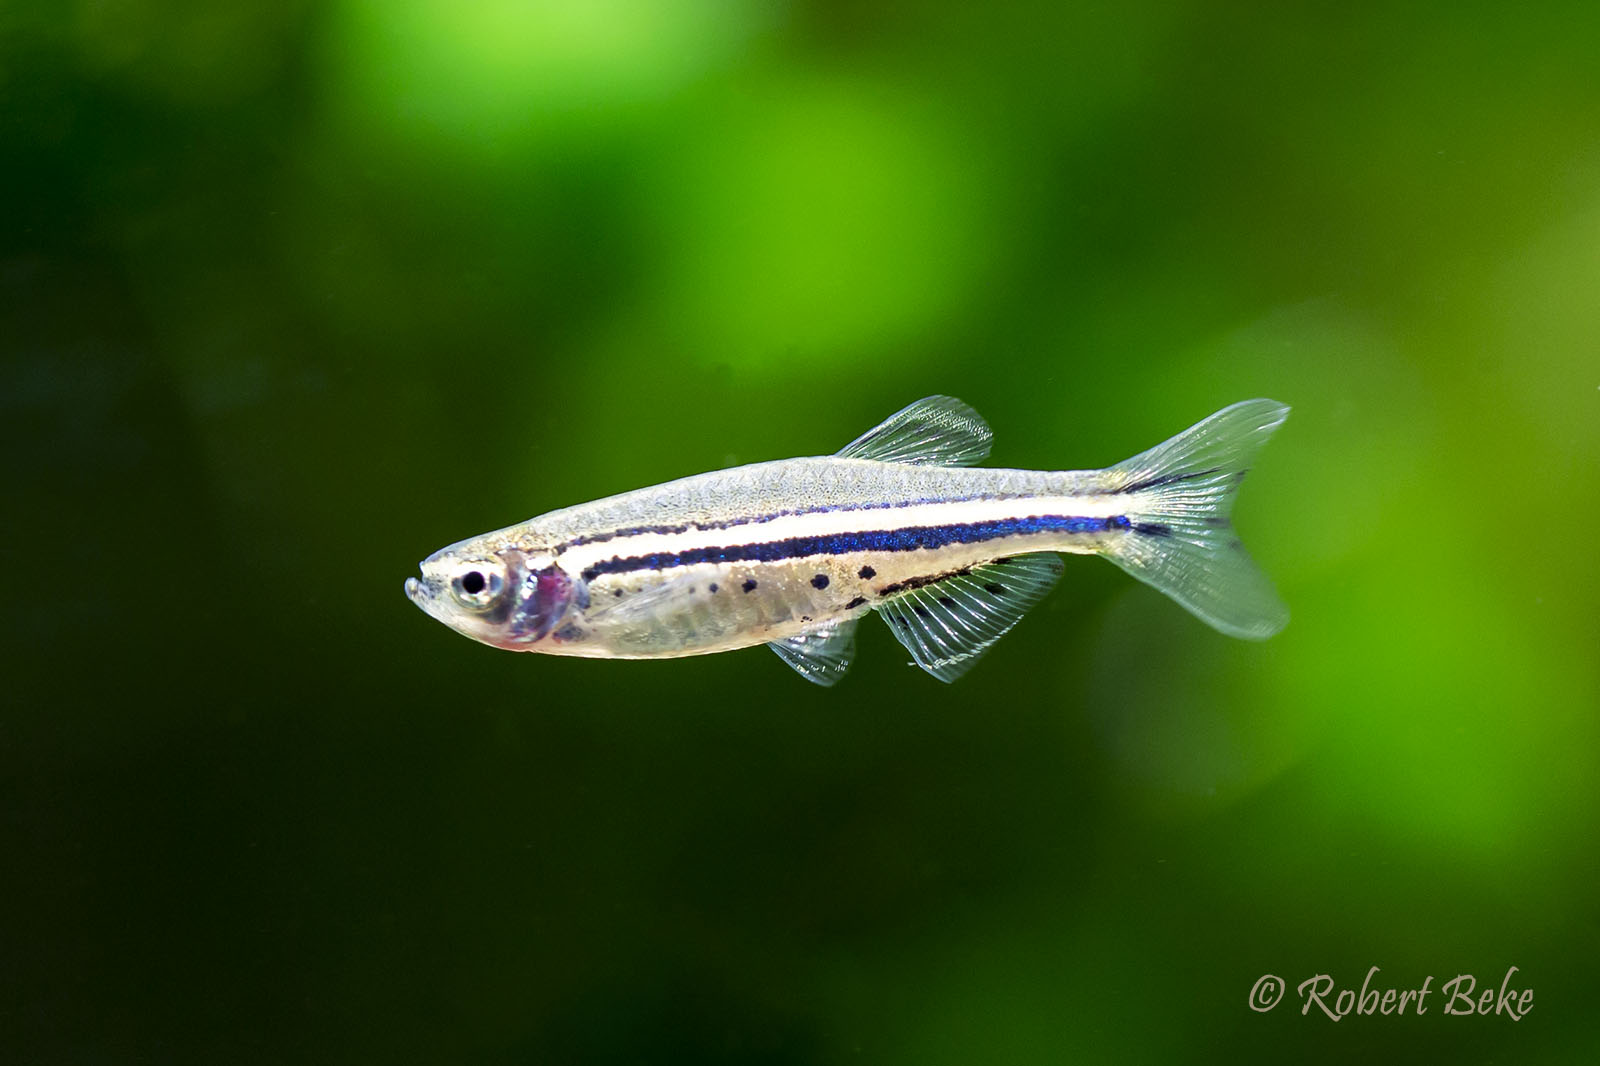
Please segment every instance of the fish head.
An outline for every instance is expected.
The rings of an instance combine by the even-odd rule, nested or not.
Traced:
[[[446,548],[420,563],[421,576],[406,579],[405,595],[430,616],[466,636],[492,646],[515,650],[532,650],[567,615],[576,597],[576,583],[549,557],[535,558],[511,547],[492,552]]]

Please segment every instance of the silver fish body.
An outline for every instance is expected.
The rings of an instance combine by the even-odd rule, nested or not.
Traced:
[[[508,649],[594,657],[668,657],[723,651],[765,643],[809,680],[831,685],[850,665],[855,623],[868,612],[880,612],[919,665],[944,681],[960,676],[1050,588],[1061,571],[1058,553],[1104,555],[1228,634],[1261,640],[1282,628],[1288,613],[1233,535],[1227,514],[1246,463],[1288,412],[1267,399],[1236,404],[1155,449],[1106,470],[1055,472],[970,468],[987,454],[991,435],[981,418],[957,400],[932,396],[908,407],[834,455],[768,462],[708,473],[554,512],[450,546],[429,557],[405,587],[410,598],[435,618],[484,643]]]

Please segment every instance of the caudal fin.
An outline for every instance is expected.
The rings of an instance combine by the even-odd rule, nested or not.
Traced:
[[[1229,518],[1238,486],[1260,448],[1289,414],[1289,407],[1268,399],[1252,399],[1227,407],[1173,438],[1106,471],[1106,491],[1127,498],[1123,511],[1131,523],[1130,534],[1116,538],[1104,554],[1129,574],[1163,592],[1219,631],[1237,637],[1261,641],[1285,627],[1289,613],[1269,580],[1248,555],[1235,533]]]

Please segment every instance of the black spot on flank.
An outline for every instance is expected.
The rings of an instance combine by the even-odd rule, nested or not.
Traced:
[[[951,597],[945,596],[939,597],[939,602],[946,607],[953,608],[956,606],[955,602]]]
[[[623,590],[619,588],[613,591],[613,597],[621,597],[623,594]]]
[[[1163,523],[1155,523],[1142,522],[1133,524],[1133,530],[1138,533],[1158,537],[1168,537],[1172,535],[1172,530],[1170,525]]]
[[[930,617],[930,612],[926,607],[920,604],[917,604],[912,607],[915,613],[922,617]]]
[[[858,576],[864,580],[868,580],[876,576],[876,572],[874,568],[870,566],[864,566],[858,571]]]
[[[715,583],[711,583],[708,588],[709,593],[716,593],[718,590],[718,585]]]
[[[824,574],[817,574],[811,580],[812,586],[818,589],[825,589],[829,584],[829,577]]]
[[[995,595],[1003,595],[1008,591],[1005,587],[997,583],[986,583],[984,586],[985,590]]]
[[[861,606],[867,602],[865,597],[856,597],[847,603],[845,609],[849,610]]]
[[[743,582],[742,588],[745,593],[753,592],[757,587],[757,582],[753,579],[748,579]]]
[[[801,615],[801,622],[808,622],[812,621],[811,616],[805,615]]]

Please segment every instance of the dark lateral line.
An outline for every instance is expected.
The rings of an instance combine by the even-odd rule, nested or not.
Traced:
[[[880,598],[887,597],[894,594],[939,583],[950,577],[969,574],[970,568],[962,569],[917,577],[912,578],[880,588],[875,592]]]
[[[672,525],[639,526],[580,536],[564,542],[553,550],[558,554],[572,547],[605,542],[621,537],[649,534],[678,534],[690,531],[712,531],[770,522],[783,518],[811,514],[866,510],[893,509],[932,504],[999,501],[1034,498],[1038,493],[985,493],[967,496],[912,499],[893,502],[874,502],[793,509],[739,517],[715,522],[695,522]]]
[[[1217,467],[1198,471],[1192,471],[1172,474],[1160,475],[1136,482],[1117,490],[1119,494],[1132,493],[1207,476],[1219,472],[1223,468]]]
[[[655,553],[639,556],[613,558],[595,563],[581,573],[586,582],[601,574],[663,569],[709,562],[720,563],[746,561],[767,562],[821,555],[840,555],[861,551],[892,552],[939,548],[954,544],[975,543],[1008,536],[1053,532],[1096,533],[1133,528],[1127,516],[1097,517],[1047,515],[967,523],[789,538],[776,541],[698,548],[676,553]]]

